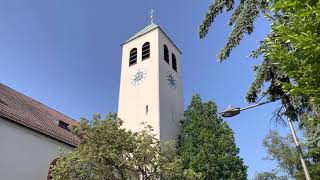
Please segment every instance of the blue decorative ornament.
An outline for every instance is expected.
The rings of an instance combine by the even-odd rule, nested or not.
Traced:
[[[169,85],[172,89],[175,89],[176,87],[177,82],[173,74],[169,71],[168,72],[166,77]]]
[[[147,73],[146,72],[144,69],[140,68],[139,68],[136,73],[131,76],[131,84],[135,86],[140,85],[146,78]]]

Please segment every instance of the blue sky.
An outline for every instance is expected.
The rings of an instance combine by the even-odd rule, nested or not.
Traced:
[[[249,86],[254,77],[251,67],[261,61],[248,58],[250,51],[258,47],[258,41],[264,38],[269,29],[269,24],[260,18],[256,23],[256,29],[252,36],[245,36],[242,44],[233,51],[229,59],[221,64],[217,62],[216,55],[223,46],[230,31],[227,25],[230,13],[219,16],[205,39],[200,40],[197,35],[199,25],[212,0],[202,1],[180,0],[173,1],[165,0],[157,1],[143,0],[135,1],[79,0],[75,1],[57,0],[53,1],[33,0],[0,1],[0,82],[33,98],[75,119],[82,117],[90,118],[93,113],[104,113],[117,111],[121,56],[121,44],[131,36],[149,23],[149,12],[151,8],[155,8],[155,21],[171,38],[182,51],[182,66],[183,88],[185,107],[189,102],[192,94],[197,93],[201,94],[203,100],[214,100],[222,111],[229,104],[236,106],[246,106],[244,97]],[[286,132],[286,128],[275,127],[271,119],[276,104],[269,104],[242,113],[238,116],[227,120],[230,126],[234,131],[237,145],[240,149],[240,155],[249,167],[249,177],[253,177],[256,172],[275,168],[275,163],[261,159],[266,156],[266,152],[262,146],[262,141],[271,127]]]

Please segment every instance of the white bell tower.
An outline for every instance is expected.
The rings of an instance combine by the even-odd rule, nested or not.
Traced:
[[[122,61],[120,87],[118,110],[118,115],[124,122],[124,127],[133,131],[139,131],[143,129],[142,122],[145,122],[153,127],[154,132],[161,141],[173,140],[177,140],[180,129],[180,122],[183,118],[184,109],[183,104],[181,74],[181,67],[180,58],[181,52],[160,27],[153,22],[153,13],[150,18],[152,22],[133,36],[122,45]]]

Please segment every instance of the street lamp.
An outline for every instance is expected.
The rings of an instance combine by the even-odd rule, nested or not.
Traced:
[[[223,117],[232,117],[237,115],[240,114],[241,111],[256,107],[264,104],[270,103],[272,101],[266,101],[264,102],[258,103],[253,105],[242,108],[233,108],[230,106],[224,110],[224,111],[220,113],[222,116]]]
[[[299,144],[298,138],[297,138],[295,130],[291,120],[288,116],[287,118],[288,122],[295,145],[297,149],[302,166],[304,171],[305,177],[307,180],[311,180],[308,169],[306,165],[305,161],[303,157],[302,151]],[[272,102],[273,101],[264,101],[266,102],[259,103],[249,106],[242,108],[238,108],[240,107],[233,108],[230,106],[220,113],[222,117],[227,117],[225,118],[232,117],[233,117],[239,114],[240,114],[241,111],[256,107],[258,106]]]

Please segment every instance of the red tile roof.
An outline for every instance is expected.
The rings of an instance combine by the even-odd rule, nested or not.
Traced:
[[[76,125],[77,121],[43,104],[8,87],[1,83],[0,84],[0,116],[24,126],[46,135],[63,142],[76,147],[79,143],[79,139],[69,131],[58,126],[58,122],[61,121],[70,125]]]

